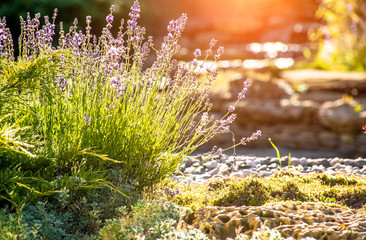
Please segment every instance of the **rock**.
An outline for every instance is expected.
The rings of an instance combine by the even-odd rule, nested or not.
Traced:
[[[202,166],[197,167],[191,166],[193,167],[189,167],[185,169],[184,173],[187,174],[191,174],[189,173],[194,174],[200,174],[202,172],[203,168]]]
[[[344,93],[340,92],[324,91],[306,91],[299,94],[299,99],[302,100],[308,100],[313,101],[317,103],[323,103],[327,101],[334,101],[342,98],[342,97]]]
[[[236,108],[237,118],[237,122],[242,125],[247,124],[251,122],[255,122],[258,124],[271,122],[272,124],[279,123],[301,122],[305,116],[305,108],[300,102],[292,104],[289,99],[276,100],[267,100],[267,101],[259,99],[250,99],[238,103]]]
[[[341,164],[342,162],[339,158],[335,158],[330,161],[330,166],[335,166],[337,164]]]
[[[281,78],[283,79],[291,85],[296,86],[300,84],[306,85],[308,91],[329,91],[342,92],[346,89],[356,89],[360,92],[366,90],[366,73],[350,72],[339,72],[331,71],[333,72],[326,71],[307,69],[302,70],[288,71],[281,72]]]
[[[340,100],[325,102],[320,108],[318,114],[320,122],[323,126],[328,128],[335,132],[342,133],[348,133],[353,134],[359,132],[360,128],[366,121],[366,111],[356,112],[355,108],[357,104],[355,101],[347,102],[342,99],[338,99]]]
[[[212,176],[210,174],[206,173],[204,174],[195,176],[195,181],[199,181],[203,182],[203,181],[208,179]]]
[[[314,165],[312,168],[311,172],[320,173],[322,173],[324,171],[324,167],[319,167],[321,166]]]
[[[308,237],[312,237],[316,239],[330,239],[334,240],[341,239],[351,239],[360,240],[365,236],[366,224],[366,216],[364,210],[348,209],[333,206],[325,204],[309,203],[300,203],[286,202],[272,204],[268,206],[252,206],[230,207],[218,207],[214,206],[201,209],[188,214],[185,222],[201,230],[211,239],[220,239],[235,238],[239,229],[246,235],[251,236],[253,232],[257,230],[262,226],[266,226],[274,230],[278,230],[282,236],[298,239]],[[337,221],[346,219],[344,227]]]
[[[269,171],[263,170],[259,172],[258,175],[258,176],[263,177],[269,177],[272,173]]]
[[[210,169],[214,169],[214,168],[218,167],[218,165],[217,161],[208,161],[204,163],[203,166]]]
[[[318,137],[320,146],[321,146],[327,149],[333,149],[337,148],[337,147],[339,143],[339,139],[338,134],[330,131],[321,131],[320,133],[319,131]]]
[[[317,159],[309,159],[308,161],[308,165],[312,166],[316,165],[325,166],[323,167],[328,167],[330,166],[330,162],[327,159],[321,158]]]
[[[241,171],[235,171],[237,172],[232,172],[230,175],[230,177],[242,177],[243,176],[243,172]]]
[[[301,158],[300,160],[300,164],[303,166],[308,166],[308,159],[304,158]]]
[[[214,176],[218,174],[219,172],[219,168],[216,168],[212,170],[207,172],[209,174],[212,176]]]
[[[248,99],[254,98],[259,99],[282,99],[291,97],[294,94],[294,90],[288,84],[283,81],[265,80],[251,79],[252,86],[248,90],[246,97]],[[244,75],[240,76],[238,75],[236,80],[235,78],[230,81],[230,90],[233,96],[237,97],[240,92],[241,92],[243,88],[243,84],[248,78]]]

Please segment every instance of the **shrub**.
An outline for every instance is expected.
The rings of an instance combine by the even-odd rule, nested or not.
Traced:
[[[4,18],[0,20],[0,167],[0,179],[1,207],[9,206],[9,214],[17,213],[19,225],[16,231],[23,232],[30,227],[43,238],[54,234],[58,238],[71,238],[81,233],[92,234],[100,228],[107,219],[117,218],[124,213],[117,210],[121,207],[128,210],[138,195],[173,174],[186,156],[218,134],[230,131],[230,125],[235,119],[235,105],[229,107],[228,112],[220,120],[214,121],[210,111],[212,105],[209,98],[210,86],[217,76],[217,70],[202,64],[214,51],[216,40],[212,40],[205,57],[198,48],[194,53],[194,59],[187,63],[180,63],[173,57],[180,49],[178,42],[187,21],[186,14],[170,22],[167,29],[168,33],[158,50],[154,47],[151,37],[145,38],[145,28],[136,24],[140,14],[139,2],[135,1],[126,24],[122,21],[116,36],[111,33],[114,7],[109,8],[111,13],[106,17],[107,23],[99,38],[91,33],[91,16],[86,17],[86,27],[84,31],[79,29],[77,19],[67,32],[60,22],[59,38],[56,45],[54,40],[57,8],[51,18],[45,16],[44,24],[40,25],[40,13],[32,18],[29,13],[26,19],[21,18],[21,34],[19,38],[19,56],[15,56],[13,40]],[[240,144],[245,144],[261,135],[259,130],[250,137],[241,139]],[[243,100],[250,83],[247,79],[237,101]],[[145,62],[151,50],[155,61],[148,67]],[[214,60],[220,59],[224,48],[218,47]],[[161,229],[169,229],[173,222],[162,222]],[[212,150],[210,154],[223,152],[221,148]],[[205,77],[196,77],[203,72]]]
[[[145,39],[145,29],[136,23],[140,13],[139,2],[135,1],[126,25],[123,20],[116,38],[111,34],[114,6],[106,19],[107,24],[99,38],[91,34],[91,17],[87,16],[85,32],[77,30],[77,19],[67,34],[61,24],[57,50],[52,47],[57,11],[53,14],[52,21],[46,16],[44,26],[40,25],[40,15],[36,14],[33,19],[28,15],[26,20],[21,19],[22,32],[20,38],[20,56],[14,60],[11,36],[5,25],[5,18],[1,23],[1,84],[8,93],[19,94],[21,108],[11,113],[14,118],[25,117],[19,127],[31,127],[35,136],[39,136],[42,144],[31,153],[51,160],[50,166],[56,175],[70,173],[80,162],[82,158],[86,158],[86,169],[101,169],[120,168],[128,182],[135,184],[141,188],[155,184],[175,172],[182,159],[217,134],[230,131],[229,127],[237,115],[231,112],[236,108],[232,105],[229,112],[221,119],[215,122],[209,114],[211,107],[208,96],[211,82],[216,78],[217,71],[207,68],[198,61],[202,51],[198,49],[194,52],[195,59],[187,64],[178,63],[173,57],[179,50],[178,40],[184,30],[187,19],[185,15],[169,23],[168,32],[159,51],[154,48],[151,38]],[[143,65],[151,49],[155,52],[155,62],[150,66]],[[246,81],[238,101],[243,99],[250,83]],[[206,77],[198,81],[197,74],[206,71]],[[244,143],[258,136],[260,131],[251,137],[242,139]],[[223,49],[219,48],[214,60],[219,59]],[[217,41],[212,40],[210,44],[209,54]]]
[[[362,0],[323,0],[320,5],[316,15],[322,20],[324,25],[314,31],[310,32],[309,38],[316,44],[317,51],[314,57],[313,65],[316,67],[328,70],[353,71],[366,71],[366,23],[366,3]]]
[[[141,200],[132,207],[132,211],[128,214],[124,211],[124,216],[112,220],[108,220],[104,228],[99,231],[99,235],[100,239],[136,239],[136,236],[145,236],[145,239],[161,239],[162,236],[172,234],[170,232],[174,230],[182,214],[181,210],[173,204],[163,201],[156,201],[148,202]]]

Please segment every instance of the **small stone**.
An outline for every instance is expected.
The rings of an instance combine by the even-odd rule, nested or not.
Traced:
[[[212,169],[216,168],[218,165],[217,161],[210,161],[206,162],[202,165],[207,168]]]
[[[211,176],[211,175],[206,173],[206,174],[199,175],[195,176],[195,181],[201,181],[209,179]]]
[[[214,168],[216,169],[211,169],[213,170],[206,172],[209,174],[210,174],[211,177],[217,175],[219,172],[219,168]]]
[[[238,171],[236,172],[232,172],[230,175],[230,177],[242,177],[243,176],[243,172],[242,171]]]
[[[226,160],[226,164],[229,166],[233,165],[234,164],[234,160],[232,157],[230,160],[230,158]]]
[[[341,161],[339,158],[335,158],[330,161],[330,166],[333,166],[337,164],[338,162],[340,165]]]
[[[310,171],[311,172],[312,171],[316,173],[322,173],[324,169],[316,165],[314,165]]]
[[[277,168],[278,166],[278,164],[277,163],[273,163],[269,165],[268,168],[273,169]]]
[[[198,167],[191,166],[193,167],[186,168],[184,172],[186,174],[200,174],[203,168],[202,166]]]
[[[185,176],[173,176],[173,178],[174,180],[179,182],[180,181],[185,178],[183,177]]]
[[[257,174],[261,177],[269,177],[272,173],[269,171],[261,171]]]
[[[254,161],[252,161],[255,166],[257,166],[261,164],[262,162],[261,158],[259,158],[255,159]]]
[[[253,160],[249,160],[249,158],[246,162],[246,165],[251,167],[252,168],[256,167],[256,165]]]
[[[237,160],[236,163],[236,165],[241,166],[241,165],[246,163],[245,162],[244,160]]]
[[[265,165],[263,165],[257,168],[258,171],[262,171],[267,169],[269,168]]]
[[[218,176],[222,175],[220,176],[229,176],[230,174],[230,172],[228,168],[226,169],[220,169],[218,173],[217,174]]]
[[[308,164],[308,159],[304,158],[301,158],[300,160],[300,164],[303,166],[307,166]]]
[[[327,169],[328,170],[324,171],[325,174],[330,175],[334,175],[337,173],[333,170]]]
[[[289,163],[293,166],[295,166],[299,165],[300,162],[299,159],[295,158],[291,158],[291,162]]]
[[[242,170],[242,175],[246,177],[249,176],[253,175],[257,175],[257,173],[251,170],[245,169],[246,170]]]
[[[194,167],[196,167],[200,166],[200,163],[199,162],[195,162],[191,165]]]

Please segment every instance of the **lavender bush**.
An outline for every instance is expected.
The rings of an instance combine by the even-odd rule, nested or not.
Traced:
[[[194,59],[187,63],[180,63],[173,57],[180,49],[178,41],[184,30],[188,16],[184,14],[176,20],[169,22],[168,31],[159,49],[155,48],[151,37],[145,38],[145,28],[138,25],[137,21],[140,16],[139,2],[135,1],[129,14],[130,18],[126,23],[122,20],[117,34],[113,35],[111,30],[114,19],[112,6],[106,19],[107,23],[100,37],[91,34],[91,16],[86,17],[87,26],[84,31],[78,29],[76,18],[73,25],[67,32],[60,23],[60,39],[54,44],[56,9],[51,20],[46,16],[44,25],[40,25],[40,15],[36,14],[33,19],[29,14],[25,20],[21,19],[21,34],[19,38],[19,56],[15,59],[13,51],[12,37],[3,18],[0,25],[0,111],[3,116],[10,114],[10,118],[1,117],[0,128],[0,137],[4,134],[4,126],[11,124],[17,129],[31,129],[31,133],[24,134],[21,151],[27,153],[30,160],[47,159],[49,174],[54,175],[76,174],[92,169],[96,171],[114,168],[121,169],[124,181],[134,184],[140,188],[151,186],[174,173],[184,157],[218,134],[230,131],[230,125],[235,119],[235,106],[230,107],[227,114],[215,122],[209,113],[212,106],[209,98],[210,86],[217,76],[217,70],[204,67],[200,60],[206,60],[214,51],[216,40],[210,41],[208,53],[203,56],[198,48],[194,53]],[[237,101],[243,100],[251,82],[246,81]],[[248,138],[241,139],[241,145],[261,135],[259,131]],[[151,66],[146,65],[146,60],[150,53],[155,58]],[[221,46],[214,55],[215,60],[219,59],[223,51]],[[203,71],[206,77],[198,80],[197,75]],[[12,143],[0,142],[12,150]],[[37,144],[27,143],[30,139]]]

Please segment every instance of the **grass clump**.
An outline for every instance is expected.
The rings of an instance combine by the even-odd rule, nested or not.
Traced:
[[[320,174],[316,176],[321,180],[322,184],[327,184],[331,186],[340,185],[354,185],[358,183],[358,178],[353,175],[349,176],[345,175],[340,175],[340,174],[332,176],[330,175],[324,174]]]
[[[266,187],[256,178],[247,178],[241,181],[237,185],[233,182],[227,185],[227,188],[221,190],[225,193],[213,200],[212,204],[216,206],[240,206],[244,205],[259,206],[265,203],[268,199],[268,191]]]

